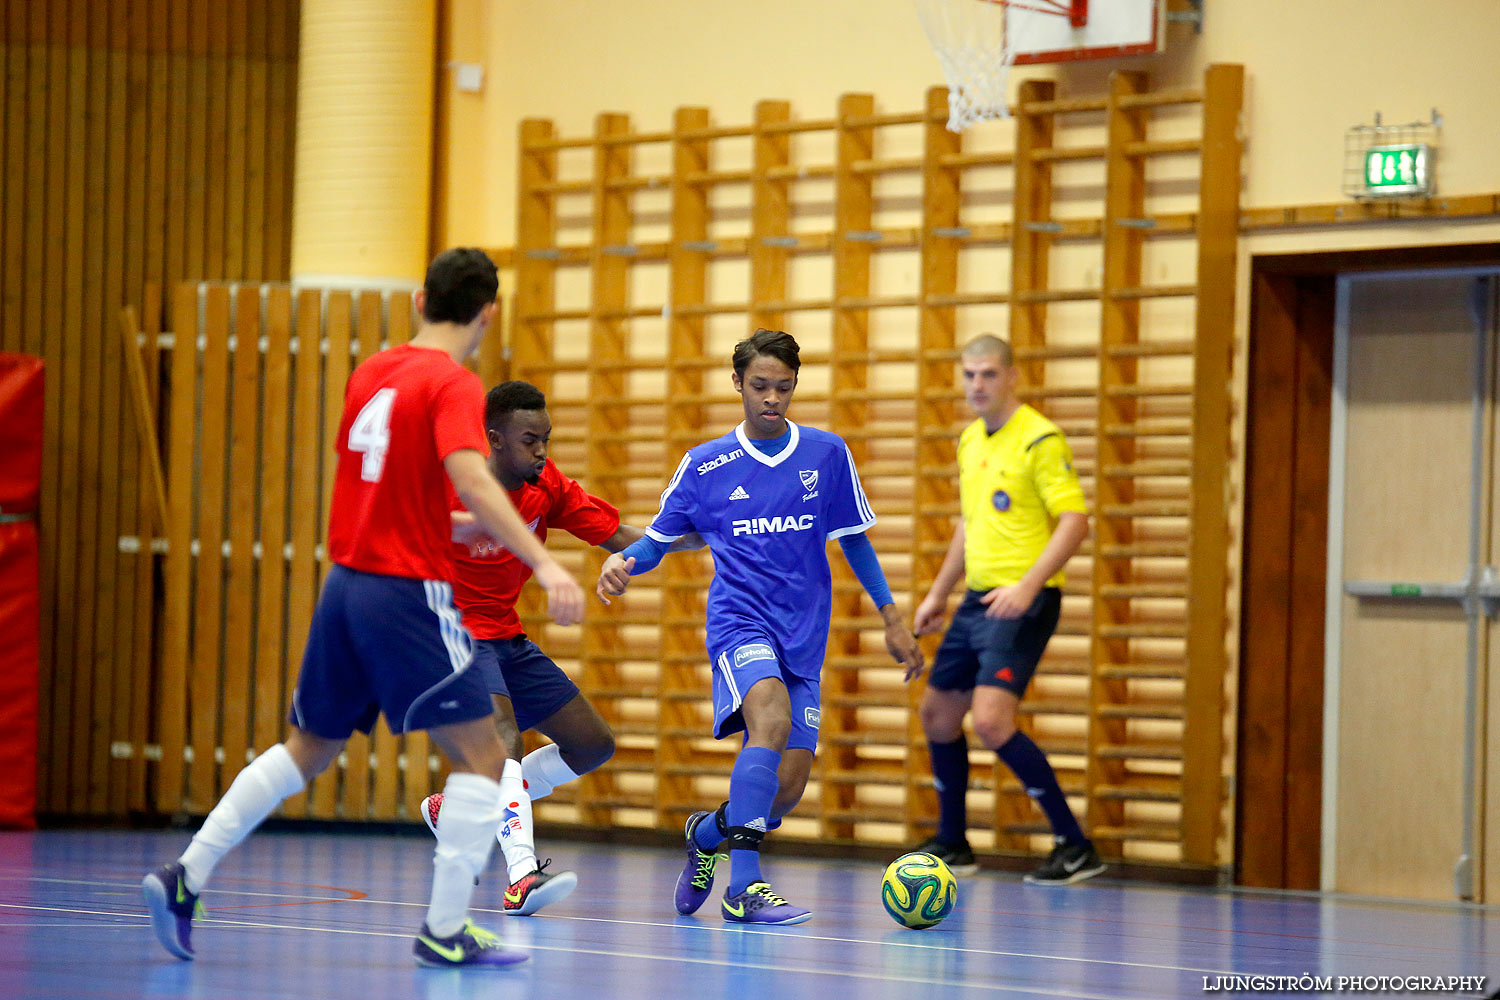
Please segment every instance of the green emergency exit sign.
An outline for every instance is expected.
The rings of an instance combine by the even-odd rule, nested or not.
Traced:
[[[1431,147],[1425,144],[1374,146],[1365,152],[1364,189],[1368,196],[1405,196],[1430,194],[1433,189],[1433,160]]]

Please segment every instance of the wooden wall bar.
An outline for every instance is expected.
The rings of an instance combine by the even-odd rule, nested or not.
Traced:
[[[1009,332],[1026,379],[1025,397],[1064,426],[1095,509],[1096,534],[1070,568],[1062,625],[1024,708],[1022,723],[1052,754],[1064,786],[1112,856],[1212,867],[1220,854],[1222,680],[1226,585],[1221,548],[1228,417],[1220,397],[1227,382],[1231,262],[1223,241],[1236,216],[1238,68],[1214,67],[1202,93],[1153,94],[1144,74],[1116,76],[1108,98],[1059,100],[1051,83],[1024,83],[1014,125],[956,136],[945,131],[946,91],[934,89],[920,114],[881,114],[865,95],[845,95],[831,120],[798,120],[784,102],[761,102],[749,126],[710,126],[706,112],[683,108],[670,133],[638,133],[611,118],[588,137],[559,138],[549,121],[523,123],[512,371],[549,391],[557,462],[642,524],[683,449],[738,422],[737,400],[724,383],[729,345],[760,325],[789,329],[802,342],[804,366],[793,419],[833,428],[848,437],[878,515],[876,545],[902,604],[921,598],[940,564],[958,510],[953,449],[967,415],[954,379],[955,348],[978,331]],[[592,613],[580,640],[527,615],[542,644],[572,671],[632,748],[585,782],[538,805],[539,817],[670,829],[721,794],[728,757],[706,737],[707,672],[699,634],[705,564],[698,557],[671,557],[610,610]],[[808,794],[783,831],[791,838],[908,842],[926,833],[935,810],[924,744],[912,711],[919,689],[903,690],[878,641],[878,619],[835,552],[835,612],[825,673],[821,758]],[[972,817],[977,843],[1000,850],[1044,850],[1045,824],[1009,773],[976,744]],[[636,686],[616,668],[632,658],[654,664],[654,686]],[[641,753],[654,760],[652,795],[640,795]],[[571,339],[586,320],[593,349],[580,355]],[[651,346],[665,317],[666,359]],[[666,364],[665,396],[649,376]],[[642,698],[655,715],[632,714]]]
[[[147,807],[144,713],[152,694],[153,570],[150,548],[149,507],[140,502],[141,447],[130,416],[117,316],[122,305],[134,305],[147,334],[162,330],[160,288],[185,279],[285,278],[288,258],[291,167],[299,4],[294,0],[269,0],[258,17],[207,0],[5,0],[0,15],[0,349],[34,353],[47,361],[46,439],[42,510],[42,687],[39,809],[45,813],[115,815]],[[157,380],[155,344],[149,337],[143,354],[153,389]],[[235,673],[227,692],[238,698],[249,673]],[[216,743],[211,732],[200,735],[204,749]]]

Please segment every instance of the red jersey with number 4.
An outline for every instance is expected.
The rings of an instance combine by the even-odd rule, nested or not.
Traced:
[[[359,365],[348,381],[337,443],[338,462],[330,510],[329,553],[333,561],[354,570],[416,579],[452,581],[450,484],[441,461],[453,452],[469,448],[486,455],[488,450],[483,424],[484,390],[478,377],[455,362],[445,351],[408,345],[383,350]]]
[[[474,637],[484,639],[507,639],[524,633],[515,607],[521,588],[533,571],[499,542],[491,539],[475,553],[466,545],[451,544],[455,566],[454,595],[465,625]],[[508,494],[524,523],[544,542],[549,527],[567,531],[593,546],[613,536],[621,525],[619,511],[608,502],[589,494],[575,481],[561,473],[549,458],[535,484],[526,484]],[[449,490],[453,510],[464,509]]]

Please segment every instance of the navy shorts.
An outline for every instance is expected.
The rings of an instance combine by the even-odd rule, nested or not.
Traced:
[[[985,617],[986,605],[980,602],[986,591],[968,591],[938,649],[929,677],[929,686],[941,690],[968,691],[979,685],[998,686],[1022,697],[1058,623],[1061,605],[1061,590],[1055,587],[1043,588],[1022,617],[1011,619]]]
[[[506,639],[477,639],[474,654],[476,665],[489,692],[510,698],[518,730],[531,729],[557,712],[579,694],[579,688],[538,646],[524,635]]]
[[[768,677],[779,679],[786,686],[790,700],[791,728],[786,749],[816,750],[820,720],[820,681],[793,674],[782,661],[771,638],[753,630],[740,630],[709,650],[713,665],[714,738],[720,739],[745,729],[742,707],[744,695],[758,681]]]
[[[336,564],[327,576],[316,606],[289,718],[298,728],[326,739],[346,739],[355,729],[369,733],[379,713],[384,713],[391,732],[398,734],[487,717],[494,711],[480,672],[473,669],[473,640],[463,625],[448,583],[365,573]]]

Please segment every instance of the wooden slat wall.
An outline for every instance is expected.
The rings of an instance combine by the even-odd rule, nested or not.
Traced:
[[[1052,755],[1063,785],[1111,855],[1212,867],[1220,854],[1223,645],[1227,583],[1223,563],[1230,282],[1239,172],[1240,70],[1214,66],[1202,90],[1153,93],[1143,74],[1117,75],[1107,97],[1058,100],[1051,83],[1026,82],[1014,124],[953,136],[945,131],[946,91],[933,90],[923,112],[882,114],[861,94],[843,97],[833,119],[796,120],[783,102],[762,102],[748,126],[712,126],[701,109],[682,109],[670,132],[630,133],[622,125],[564,139],[544,120],[523,123],[512,372],[549,392],[557,462],[642,524],[683,449],[741,419],[727,382],[727,347],[760,324],[789,329],[803,345],[804,369],[793,418],[846,434],[881,522],[874,540],[902,604],[922,596],[942,559],[957,511],[953,444],[968,415],[953,379],[957,345],[985,329],[1011,335],[1026,380],[1023,395],[1064,427],[1095,510],[1096,534],[1070,568],[1060,629],[1023,709],[1022,723]],[[721,795],[729,757],[706,736],[707,671],[699,636],[706,563],[676,556],[575,634],[546,627],[533,603],[522,616],[622,734],[622,753],[599,773],[537,805],[540,817],[671,829]],[[909,842],[928,830],[935,803],[912,690],[903,692],[879,642],[879,621],[835,553],[835,613],[824,677],[823,752],[807,796],[783,829],[786,836]],[[978,842],[999,850],[1043,850],[1046,826],[1010,773],[976,744],[972,820]],[[644,659],[657,682],[635,684],[620,665]],[[576,349],[583,323],[592,330],[592,351]]]
[[[289,254],[289,210],[299,4],[294,0],[270,0],[249,17],[242,7],[198,0],[4,0],[0,13],[0,349],[37,354],[47,362],[46,436],[42,509],[42,687],[39,809],[45,813],[117,815],[149,807],[144,752],[155,737],[144,726],[154,656],[153,561],[148,547],[130,552],[131,540],[152,538],[150,505],[141,503],[141,446],[130,418],[117,318],[121,305],[134,304],[148,335],[162,329],[160,289],[183,279],[286,278]],[[236,666],[223,691],[239,700],[250,675]],[[154,339],[143,348],[153,392],[158,373]],[[199,745],[212,751],[217,735],[208,733]]]
[[[408,340],[414,325],[411,294],[304,290],[295,299],[285,285],[185,283],[174,289],[172,315],[180,334],[172,347],[173,389],[169,402],[171,531],[165,563],[166,611],[154,730],[159,759],[156,810],[205,814],[248,760],[285,736],[288,706],[321,576],[327,571],[326,524],[334,470],[332,456],[347,377],[355,364],[387,345]],[[394,738],[382,721],[370,739],[356,733],[340,761],[282,809],[285,816],[368,820],[415,819],[420,800],[435,789],[426,736]]]

